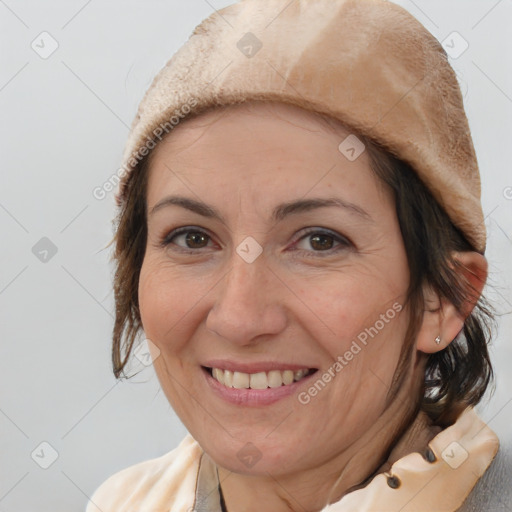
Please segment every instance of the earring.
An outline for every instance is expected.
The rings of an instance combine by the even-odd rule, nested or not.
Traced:
[[[435,342],[438,346],[441,342],[441,339],[439,335],[435,338]]]

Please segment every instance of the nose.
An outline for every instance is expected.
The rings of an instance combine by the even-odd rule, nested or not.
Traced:
[[[274,271],[268,267],[262,255],[251,263],[244,261],[235,251],[232,260],[232,265],[219,284],[215,287],[216,293],[213,306],[207,315],[206,327],[228,341],[242,346],[254,344],[263,337],[280,333],[285,328],[287,321],[283,300],[283,291],[285,287],[276,276]]]

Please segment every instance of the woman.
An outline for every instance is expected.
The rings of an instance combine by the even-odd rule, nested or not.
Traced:
[[[116,318],[113,353],[114,374],[120,377],[139,333],[144,332],[163,391],[190,433],[172,452],[116,473],[97,489],[86,512],[129,511],[457,511],[498,452],[498,438],[473,410],[484,394],[493,375],[487,348],[490,314],[481,293],[486,280],[485,237],[477,163],[457,81],[442,47],[412,16],[394,4],[378,0],[313,0],[289,3],[281,0],[245,0],[219,11],[203,22],[155,79],[140,106],[128,140],[119,192],[115,259]]]

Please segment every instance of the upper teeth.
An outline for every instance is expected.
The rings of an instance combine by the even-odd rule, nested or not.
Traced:
[[[228,370],[224,370],[217,368],[212,368],[212,374],[215,379],[225,386],[240,389],[246,388],[257,389],[265,389],[268,387],[274,388],[283,385],[288,385],[301,379],[309,373],[309,369],[302,369],[297,371],[287,370],[282,371],[274,370],[267,372],[260,372],[251,374]]]

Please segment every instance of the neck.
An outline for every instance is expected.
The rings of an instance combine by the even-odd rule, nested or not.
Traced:
[[[292,474],[260,475],[247,475],[232,473],[219,466],[219,475],[226,506],[227,512],[255,512],[263,509],[278,512],[300,511],[317,512],[329,504],[338,501],[347,493],[365,486],[375,475],[388,471],[392,464],[402,457],[414,451],[424,454],[428,443],[441,429],[433,425],[426,412],[404,409],[405,397],[397,397],[379,418],[374,427],[350,446],[327,462],[323,466]]]

